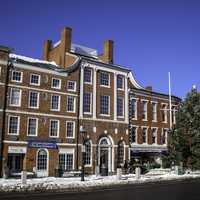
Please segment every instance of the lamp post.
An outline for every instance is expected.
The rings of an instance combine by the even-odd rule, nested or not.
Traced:
[[[85,133],[86,133],[85,129],[81,126],[80,128],[80,132],[82,139],[82,146],[81,151],[82,155],[82,159],[81,174],[81,181],[84,181],[85,172],[84,171],[84,166],[85,162],[84,159],[85,155],[84,157],[85,152],[84,137]]]

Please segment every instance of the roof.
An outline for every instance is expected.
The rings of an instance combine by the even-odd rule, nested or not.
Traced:
[[[27,57],[14,54],[10,54],[9,57],[10,57],[10,61],[12,62],[24,64],[31,65],[35,67],[39,67],[47,69],[54,70],[57,72],[64,73],[69,73],[75,70],[79,65],[81,61],[81,58],[79,57],[77,57],[76,61],[71,65],[66,68],[63,68],[59,66],[54,62],[50,62],[42,60],[30,58],[31,57]]]

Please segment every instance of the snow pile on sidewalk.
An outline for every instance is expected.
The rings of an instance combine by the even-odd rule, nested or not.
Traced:
[[[86,177],[84,182],[80,182],[80,177],[72,178],[56,178],[52,177],[44,178],[37,178],[29,179],[27,180],[27,184],[23,185],[20,179],[0,179],[0,191],[2,192],[17,191],[39,191],[52,190],[59,191],[63,190],[68,191],[80,191],[88,189],[104,187],[107,187],[112,185],[133,184],[139,184],[151,182],[155,182],[169,180],[175,180],[195,178],[200,178],[200,174],[194,174],[176,175],[172,173],[166,173],[162,175],[149,175],[151,174],[142,175],[140,179],[136,179],[134,174],[123,175],[121,180],[117,180],[117,179],[116,175],[104,177],[94,175]]]

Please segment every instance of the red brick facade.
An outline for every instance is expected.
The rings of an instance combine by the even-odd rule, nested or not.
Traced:
[[[104,44],[104,54],[99,56],[95,54],[93,50],[91,55],[86,55],[76,51],[76,45],[72,44],[71,39],[71,28],[65,28],[61,34],[61,40],[54,44],[49,40],[45,42],[43,50],[43,57],[45,61],[35,60],[18,56],[11,54],[1,48],[0,53],[0,65],[1,69],[0,80],[0,94],[2,98],[0,102],[0,121],[2,152],[2,169],[4,174],[7,166],[11,175],[22,170],[36,173],[37,176],[54,176],[56,168],[61,168],[65,171],[78,170],[81,168],[82,160],[82,144],[85,143],[85,168],[87,173],[102,173],[102,169],[105,168],[109,174],[115,173],[117,167],[130,159],[130,126],[135,125],[140,128],[141,126],[156,127],[160,130],[163,128],[169,128],[169,122],[165,124],[161,122],[159,113],[158,118],[156,123],[152,123],[150,105],[152,100],[156,100],[158,105],[157,110],[159,111],[161,103],[168,103],[167,95],[159,97],[157,93],[150,93],[146,90],[137,89],[130,77],[131,72],[125,68],[113,64],[113,41],[106,41]],[[137,110],[138,116],[137,120],[129,119],[129,103],[132,97],[137,98]],[[140,99],[148,100],[148,118],[146,122],[141,120],[140,115]],[[13,76],[19,76],[13,72],[20,72],[21,81],[13,81]],[[137,139],[137,145],[142,143],[140,130],[138,128]],[[151,146],[151,132],[148,132],[148,145]],[[33,79],[39,83],[38,85],[29,83]],[[159,146],[160,132],[158,131],[157,142]],[[52,87],[54,83],[53,79],[55,79],[55,85],[61,85],[57,88]],[[35,104],[35,109],[29,105]],[[86,75],[85,70],[91,71]],[[53,106],[56,106],[56,110],[52,110]],[[91,82],[86,81],[87,77]],[[31,76],[36,74],[36,78]],[[6,104],[3,102],[6,98]],[[177,99],[174,100],[176,105]],[[9,70],[9,74],[5,73]]]

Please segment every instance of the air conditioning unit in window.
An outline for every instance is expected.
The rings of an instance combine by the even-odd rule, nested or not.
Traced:
[[[43,98],[44,100],[48,100],[48,93],[47,92],[43,92]]]
[[[44,79],[44,83],[47,84],[48,82],[48,75],[45,75],[43,81]]]

